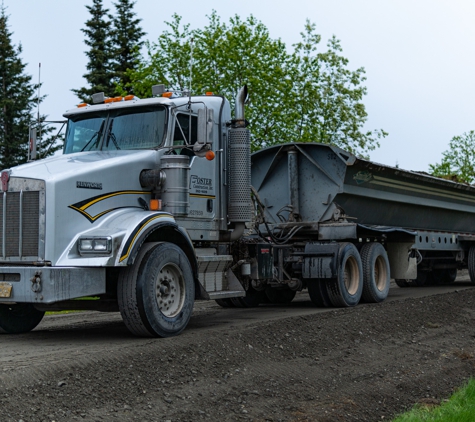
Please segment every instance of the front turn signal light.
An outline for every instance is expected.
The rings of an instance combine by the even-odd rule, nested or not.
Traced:
[[[157,211],[161,210],[161,200],[159,199],[151,199],[149,205],[149,209],[152,211]]]
[[[210,150],[211,151],[207,151],[205,156],[207,160],[211,161],[215,158],[215,154],[214,152]]]

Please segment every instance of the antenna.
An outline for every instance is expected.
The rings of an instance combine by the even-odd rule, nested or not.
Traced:
[[[41,134],[40,115],[40,97],[41,77],[41,63],[39,63],[38,78],[38,86],[37,105],[37,121],[38,135],[38,139],[41,139]],[[35,149],[36,151],[36,146]]]
[[[189,104],[191,104],[192,80],[193,59],[193,52],[194,40],[192,37],[190,43],[191,44],[190,59],[190,72],[189,91]]]

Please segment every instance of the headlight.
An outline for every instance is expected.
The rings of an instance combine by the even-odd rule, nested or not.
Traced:
[[[78,249],[80,254],[89,254],[93,253],[100,254],[110,254],[112,250],[112,242],[111,237],[89,237],[85,238],[80,238],[78,242]]]

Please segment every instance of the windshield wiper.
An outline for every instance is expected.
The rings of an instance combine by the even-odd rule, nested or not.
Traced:
[[[102,136],[103,127],[104,129],[105,120],[103,120],[100,127],[98,131],[94,133],[90,139],[81,150],[82,153],[91,143],[94,139],[97,139],[96,145],[97,147],[97,142],[99,141],[101,134]]]
[[[116,137],[112,131],[114,119],[111,119],[109,126],[108,135],[106,141],[106,148],[108,148],[110,138],[111,140],[112,138],[113,143],[117,150],[119,150],[121,149],[118,145]]]

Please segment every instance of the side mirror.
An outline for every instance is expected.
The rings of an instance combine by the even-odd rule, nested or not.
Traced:
[[[198,110],[198,117],[197,140],[193,147],[194,154],[198,156],[204,157],[207,151],[211,149],[211,146],[213,142],[214,111],[213,109],[209,109],[205,107],[205,108]]]

